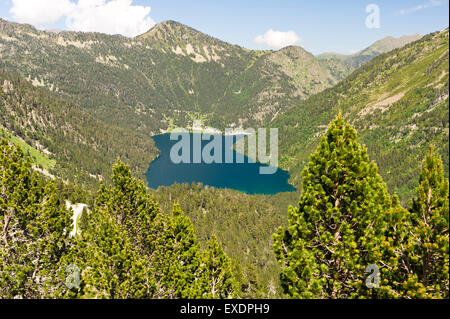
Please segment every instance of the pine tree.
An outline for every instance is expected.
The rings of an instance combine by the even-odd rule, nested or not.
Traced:
[[[198,294],[192,287],[195,276],[199,263],[198,256],[199,246],[196,239],[191,221],[185,216],[177,204],[175,206],[171,215],[161,213],[157,204],[148,193],[142,181],[138,181],[132,177],[129,167],[118,161],[113,169],[113,183],[111,187],[102,187],[98,194],[98,207],[110,207],[111,213],[127,232],[128,236],[132,239],[132,244],[148,262],[148,269],[155,281],[155,298],[195,298]]]
[[[196,286],[196,282],[199,275],[200,260],[201,258],[200,247],[196,239],[191,221],[185,216],[177,204],[175,204],[173,209],[172,216],[161,213],[157,215],[153,224],[148,228],[146,241],[148,245],[147,253],[151,255],[151,264],[156,278],[158,295],[155,297],[164,298],[200,298],[201,292]]]
[[[59,295],[64,279],[60,274],[64,257],[71,249],[69,234],[72,224],[70,214],[65,208],[64,203],[59,199],[53,182],[45,185],[31,169],[31,161],[25,157],[20,149],[10,145],[7,140],[1,140],[0,145],[0,164],[1,168],[0,183],[0,226],[1,231],[0,254],[0,298],[35,298],[54,297]]]
[[[112,186],[102,185],[98,193],[94,211],[89,217],[88,229],[85,233],[85,238],[80,247],[80,256],[83,256],[83,291],[81,295],[100,297],[127,298],[149,297],[156,298],[199,298],[208,296],[206,281],[215,280],[216,272],[207,272],[203,266],[210,259],[205,259],[195,235],[191,220],[185,216],[178,204],[175,204],[171,214],[165,214],[161,212],[158,205],[148,193],[144,183],[133,178],[128,166],[119,161],[113,168]],[[224,264],[226,282],[229,282],[229,260],[220,247],[215,247],[214,252]],[[115,278],[121,278],[122,284],[116,283],[112,288],[109,283]],[[226,294],[218,291],[213,294],[217,298]],[[125,258],[133,262],[126,262]],[[135,286],[130,284],[136,282]]]
[[[200,289],[202,293],[200,297],[210,299],[219,299],[232,298],[236,296],[236,284],[233,276],[230,258],[225,253],[221,245],[217,240],[215,236],[212,236],[208,243],[207,249],[203,253],[199,282]]]
[[[132,176],[130,168],[119,160],[113,167],[112,180],[112,184],[109,188],[102,184],[97,194],[96,207],[102,208],[109,207],[117,222],[125,226],[130,236],[141,236],[143,232],[139,229],[140,225],[139,221],[147,219],[152,220],[159,211],[159,207],[149,195],[143,182],[138,180]]]
[[[82,232],[86,230],[88,223],[89,213],[87,208],[85,207],[84,207],[80,216],[79,217],[78,228],[80,232]]]
[[[84,222],[84,230],[81,234],[81,238],[77,243],[78,252],[72,255],[70,263],[78,266],[82,271],[81,275],[80,290],[72,291],[75,295],[68,295],[72,297],[105,298],[151,298],[155,295],[156,285],[149,258],[142,253],[143,245],[142,240],[146,233],[142,221],[153,220],[159,208],[148,196],[144,185],[131,176],[131,170],[125,165],[119,161],[113,168],[112,185],[108,187],[102,184],[97,194],[95,207]]]
[[[405,254],[409,267],[410,273],[403,283],[407,297],[432,298],[449,298],[449,181],[444,176],[443,164],[439,155],[434,152],[434,148],[430,147],[429,151],[424,160],[417,190],[417,198],[413,199],[411,211],[412,224],[410,231],[411,236]]]
[[[397,206],[388,211],[387,222],[389,226],[384,240],[377,251],[379,262],[385,265],[382,275],[382,285],[377,293],[380,297],[403,298],[449,298],[449,276],[448,271],[449,259],[448,255],[449,239],[448,229],[449,209],[449,187],[448,180],[444,176],[442,161],[438,155],[434,153],[434,149],[431,147],[424,160],[417,190],[417,198],[412,200],[410,211]]]
[[[72,263],[78,266],[81,271],[81,282],[78,297],[122,299],[125,298],[149,298],[153,296],[155,287],[152,275],[149,271],[150,267],[146,258],[140,255],[138,251],[133,247],[132,242],[127,233],[114,217],[114,216],[109,210],[98,209],[91,213],[87,229],[82,235],[83,239],[79,244],[79,251]]]
[[[291,207],[288,212],[288,222],[290,226],[286,229],[280,228],[274,236],[274,250],[277,258],[282,267],[281,282],[285,293],[294,298],[350,298],[370,293],[364,284],[366,276],[365,269],[370,264],[374,264],[377,259],[374,251],[384,238],[386,228],[385,215],[392,205],[392,201],[374,163],[369,161],[366,148],[358,143],[355,130],[339,115],[329,126],[316,151],[311,155],[309,164],[303,171],[302,194],[297,208]]]

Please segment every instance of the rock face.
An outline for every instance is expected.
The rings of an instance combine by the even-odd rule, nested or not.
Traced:
[[[88,207],[86,204],[80,203],[76,204],[72,204],[68,201],[66,201],[66,208],[73,211],[73,217],[72,215],[73,224],[73,228],[69,235],[71,237],[73,237],[81,232],[78,228],[78,224],[77,226],[78,221],[82,214],[85,208],[87,213],[88,211]]]

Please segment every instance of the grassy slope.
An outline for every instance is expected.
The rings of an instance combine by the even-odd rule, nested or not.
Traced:
[[[0,127],[0,138],[6,138],[15,145],[21,148],[25,155],[31,158],[33,164],[48,171],[53,169],[57,161],[53,159],[48,155],[27,144],[24,140],[8,132],[3,128]]]

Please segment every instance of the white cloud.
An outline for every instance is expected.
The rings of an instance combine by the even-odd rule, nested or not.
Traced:
[[[38,1],[28,0],[12,0],[13,5],[10,11],[16,21],[23,23],[27,23],[38,26],[54,23],[64,16],[70,13],[73,9],[74,5],[68,0],[42,0]]]
[[[423,4],[417,5],[417,6],[404,9],[400,10],[395,14],[398,15],[403,15],[415,12],[421,10],[433,7],[435,7],[443,5],[446,2],[442,0],[429,0],[429,1]]]
[[[263,44],[271,48],[279,49],[288,46],[293,45],[297,43],[301,40],[298,36],[294,31],[290,31],[284,32],[270,29],[263,35],[258,35],[254,40],[256,43]]]
[[[10,11],[15,19],[19,22],[32,24],[38,27],[48,26],[64,17],[67,29],[75,31],[94,32],[100,32],[110,34],[120,34],[132,37],[148,31],[155,23],[149,16],[151,8],[132,4],[132,0],[79,0],[75,2],[68,0],[12,0],[13,6]]]
[[[112,34],[121,34],[127,36],[135,36],[145,32],[156,23],[148,16],[151,9],[150,7],[136,6],[132,6],[132,0],[113,0],[109,1],[103,0],[79,0],[77,5],[73,11],[67,16],[67,25],[70,29],[80,31],[94,31]]]

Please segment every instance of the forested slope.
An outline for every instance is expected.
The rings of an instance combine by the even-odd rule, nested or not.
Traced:
[[[331,68],[325,61],[320,61],[300,47],[293,47],[274,52],[250,50],[221,41],[174,21],[167,21],[159,24],[143,35],[133,38],[95,33],[69,32],[46,32],[37,30],[31,26],[0,20],[0,64],[16,71],[24,78],[28,79],[36,86],[46,87],[56,95],[72,99],[96,118],[121,127],[135,129],[150,135],[175,125],[183,126],[192,125],[191,120],[195,117],[205,119],[207,125],[223,128],[229,125],[258,125],[271,119],[290,105],[289,101],[305,98],[335,84],[346,76],[350,71],[333,63]]]
[[[213,233],[222,243],[225,251],[235,262],[242,273],[240,280],[245,297],[270,297],[279,296],[279,268],[271,248],[271,235],[280,225],[284,225],[288,205],[295,205],[299,197],[298,192],[282,193],[273,196],[263,195],[249,195],[233,190],[217,189],[200,185],[184,185],[176,184],[170,187],[161,187],[151,192],[163,211],[169,211],[174,202],[178,203],[186,215],[191,219],[200,242],[205,246]]]
[[[379,166],[381,174],[388,185],[390,191],[398,193],[402,200],[409,198],[417,181],[420,161],[424,156],[429,144],[434,144],[443,159],[444,166],[448,171],[449,137],[449,102],[448,98],[449,46],[448,29],[426,36],[401,48],[379,56],[356,71],[343,81],[334,87],[317,94],[293,107],[272,122],[271,127],[280,127],[280,141],[281,167],[289,169],[292,175],[292,180],[296,186],[300,185],[300,173],[307,161],[309,155],[318,143],[320,137],[333,117],[340,111],[343,115],[358,131],[360,141],[366,144],[370,155]]]
[[[16,74],[0,68],[0,127],[21,142],[35,149],[36,153],[52,161],[51,165],[44,167],[49,173],[81,185],[97,185],[100,179],[104,178],[108,179],[111,166],[119,156],[128,162],[136,174],[143,177],[149,162],[158,152],[152,141],[148,136],[125,129],[112,126],[97,120],[74,104],[53,96],[44,89],[36,87]]]

